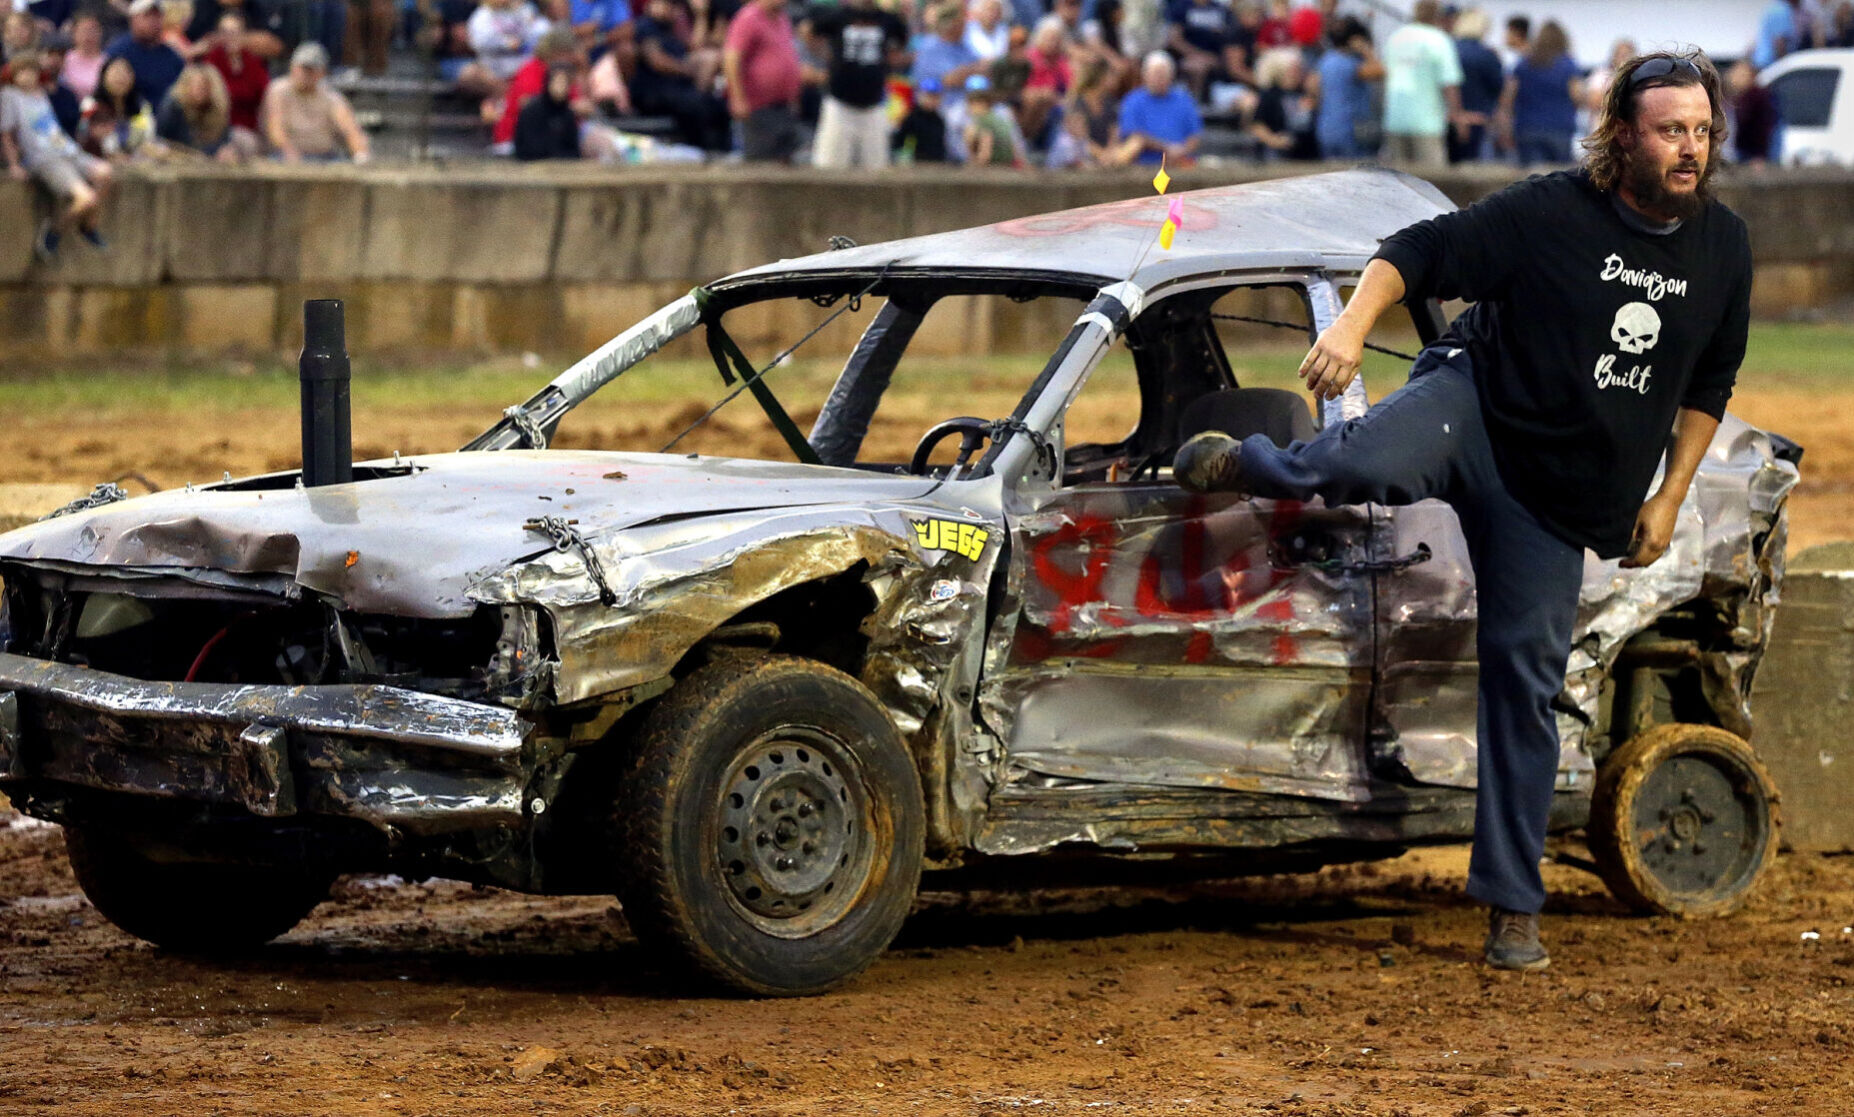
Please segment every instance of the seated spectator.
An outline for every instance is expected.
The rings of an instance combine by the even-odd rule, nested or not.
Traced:
[[[62,81],[61,72],[70,44],[69,38],[59,32],[49,32],[42,36],[39,54],[42,86],[63,131],[74,140],[81,122],[81,98]]]
[[[494,120],[501,106],[493,102],[504,93],[510,78],[531,58],[536,43],[548,24],[529,0],[483,0],[466,22],[469,42],[477,60],[461,72],[456,81],[471,95],[484,97],[486,118]]]
[[[1028,50],[1028,32],[1023,28],[1011,27],[1009,31],[1009,43],[1004,54],[990,61],[985,71],[991,86],[995,102],[1021,112],[1023,99],[1032,68]]]
[[[270,81],[269,72],[262,58],[249,48],[250,35],[241,16],[235,11],[228,10],[221,18],[212,46],[205,55],[205,62],[219,73],[228,92],[230,119],[232,127],[250,132],[255,140],[261,133],[259,112]]]
[[[1000,111],[989,81],[983,74],[975,74],[967,79],[965,90],[967,117],[964,133],[964,144],[967,154],[966,163],[971,166],[1026,166],[1028,161],[1018,141],[1006,112]]]
[[[635,112],[624,74],[619,63],[618,51],[606,51],[591,68],[588,77],[588,95],[596,111],[607,116],[630,116]]]
[[[940,111],[942,91],[939,80],[929,78],[916,87],[912,105],[895,129],[891,141],[898,160],[903,163],[942,163],[948,161],[947,129],[946,122]]]
[[[577,159],[581,157],[580,133],[581,119],[573,104],[574,70],[570,65],[556,65],[546,71],[544,88],[539,94],[526,98],[515,121],[513,135],[514,158],[524,162],[559,159]],[[567,43],[573,42],[569,31]]]
[[[1033,40],[1024,50],[1029,69],[1021,97],[1020,121],[1025,134],[1032,137],[1042,137],[1057,109],[1065,100],[1073,83],[1071,66],[1062,42],[1060,23],[1047,17],[1037,25]]]
[[[276,156],[286,163],[352,161],[363,164],[370,156],[369,141],[356,122],[346,98],[327,84],[328,54],[322,44],[312,41],[300,44],[292,54],[288,76],[269,85],[260,112],[265,137]]]
[[[492,131],[493,149],[506,154],[514,139],[520,112],[524,104],[544,93],[552,71],[557,68],[565,68],[577,78],[579,51],[576,34],[570,27],[563,25],[549,28],[537,41],[535,54],[510,78],[502,112]],[[568,102],[580,99],[576,88]]]
[[[1002,0],[972,0],[964,34],[966,46],[982,61],[990,62],[1005,56],[1008,46],[1008,36],[1011,26],[1005,19]]]
[[[41,31],[68,31],[70,22],[75,15],[78,7],[77,0],[14,0],[14,8],[26,10],[40,26]]]
[[[1171,0],[1167,7],[1168,37],[1167,44],[1195,97],[1203,101],[1211,81],[1229,82],[1247,79],[1248,61],[1240,44],[1236,19],[1230,8],[1217,0]]]
[[[1377,57],[1367,30],[1356,19],[1346,18],[1337,29],[1337,41],[1322,54],[1308,88],[1315,102],[1315,136],[1321,159],[1359,159],[1371,154],[1364,139],[1375,126],[1370,83],[1383,79],[1384,67]]]
[[[193,0],[160,0],[163,30],[161,40],[171,47],[184,59],[192,59],[195,55],[194,45],[187,32],[194,14]],[[205,51],[203,46],[198,53]]]
[[[35,253],[46,263],[55,257],[63,233],[74,228],[91,246],[101,249],[108,246],[98,230],[102,203],[111,182],[111,170],[103,161],[84,153],[59,126],[52,108],[42,89],[40,60],[33,51],[21,49],[6,63],[6,86],[0,89],[0,155],[14,179],[35,178],[66,206],[65,212],[42,222],[34,242]]]
[[[1063,126],[1073,143],[1074,159],[1064,161],[1090,167],[1111,168],[1127,166],[1138,156],[1143,145],[1139,137],[1121,137],[1114,97],[1114,78],[1112,69],[1105,61],[1095,60],[1087,65],[1080,80],[1072,90],[1063,115]]]
[[[39,27],[33,16],[27,11],[9,10],[0,29],[0,62],[10,62],[16,55],[37,50]]]
[[[588,60],[595,63],[611,52],[629,53],[633,45],[631,38],[633,14],[628,0],[571,0],[569,18],[576,41]]]
[[[255,135],[232,127],[230,113],[230,98],[223,78],[217,69],[202,62],[188,65],[156,115],[156,135],[175,153],[195,153],[229,164],[242,163],[256,152]]]
[[[1289,0],[1269,0],[1267,17],[1257,27],[1254,49],[1258,60],[1261,53],[1275,48],[1293,45],[1290,5]]]
[[[92,95],[106,57],[103,48],[103,35],[101,21],[93,14],[85,13],[77,16],[72,23],[72,47],[66,54],[61,73],[62,82],[80,99]]]
[[[668,116],[675,120],[680,140],[708,151],[725,151],[731,145],[726,104],[696,81],[689,40],[677,31],[675,5],[669,0],[648,0],[643,18],[637,20],[636,37],[638,54],[637,67],[629,89],[639,113]]]
[[[1158,0],[1136,0],[1131,9],[1119,0],[1096,0],[1093,8],[1094,16],[1081,24],[1077,57],[1080,62],[1099,60],[1107,63],[1114,81],[1130,84],[1136,69],[1128,53],[1134,38],[1134,30],[1126,25],[1130,10],[1150,9],[1144,16],[1152,26],[1138,29],[1137,40],[1142,43],[1153,40],[1152,47],[1162,47],[1166,36]]]
[[[1154,51],[1147,56],[1142,66],[1142,85],[1126,95],[1120,106],[1119,129],[1122,136],[1139,142],[1137,160],[1142,163],[1158,164],[1164,159],[1177,167],[1194,161],[1203,130],[1202,118],[1189,92],[1175,82],[1176,70],[1169,55],[1162,51]]]
[[[283,21],[278,8],[267,0],[195,0],[193,17],[186,34],[198,45],[203,45],[208,53],[222,39],[225,16],[235,16],[240,20],[242,50],[263,60],[278,58],[284,54]],[[233,98],[236,105],[237,91],[233,88]],[[236,85],[228,76],[228,84]]]
[[[930,78],[941,86],[944,109],[949,110],[963,103],[963,87],[968,78],[982,71],[985,64],[964,40],[965,19],[958,0],[948,0],[932,11],[930,17],[933,34],[919,41],[909,76],[917,88]]]
[[[1259,142],[1265,159],[1311,160],[1319,158],[1319,148],[1314,136],[1314,113],[1311,101],[1304,92],[1305,69],[1300,50],[1294,46],[1270,50],[1261,56],[1256,67],[1261,86],[1245,130]]]
[[[79,131],[80,147],[94,156],[118,161],[135,157],[154,137],[153,111],[140,96],[133,68],[125,58],[113,58],[104,66],[95,94],[83,102],[83,117]]]
[[[136,91],[144,105],[155,105],[162,101],[186,64],[184,58],[163,40],[165,28],[159,0],[134,0],[130,7],[130,29],[109,46],[106,53],[110,59],[122,58],[128,62],[135,76]]]

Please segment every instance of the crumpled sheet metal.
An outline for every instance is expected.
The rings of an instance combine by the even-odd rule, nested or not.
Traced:
[[[418,617],[468,617],[481,602],[471,588],[550,548],[551,544],[522,525],[547,514],[577,521],[583,535],[600,536],[662,517],[914,496],[932,486],[927,480],[787,463],[706,459],[674,455],[555,450],[422,456],[417,472],[307,489],[166,491],[27,526],[0,536],[0,559],[60,562],[109,574],[128,567],[224,582],[225,574],[286,577],[355,611]]]
[[[1600,714],[1602,686],[1624,644],[1668,610],[1698,599],[1723,606],[1734,629],[1730,649],[1703,655],[1700,664],[1708,698],[1724,726],[1742,734],[1749,732],[1748,680],[1768,640],[1778,596],[1786,523],[1784,501],[1797,479],[1796,467],[1774,458],[1768,436],[1729,414],[1721,425],[1680,510],[1675,536],[1666,555],[1648,568],[1628,570],[1588,554],[1564,696],[1580,714],[1560,713],[1559,790],[1587,787],[1595,770],[1588,735]],[[1407,552],[1420,542],[1432,547],[1433,560],[1378,580],[1383,615],[1382,678],[1374,721],[1374,746],[1380,758],[1395,760],[1423,783],[1472,788],[1478,779],[1475,741],[1476,669],[1473,575],[1454,511],[1437,500],[1402,508],[1376,510],[1385,522],[1383,554]]]
[[[1001,625],[991,639],[981,703],[988,723],[1006,740],[1011,779],[1025,772],[1112,782],[1276,792],[1354,800],[1364,794],[1363,728],[1370,683],[1371,609],[1368,580],[1334,569],[1340,563],[1364,559],[1369,524],[1363,510],[1186,494],[1172,486],[1090,485],[1044,494],[1023,510],[1009,578],[1021,610],[1016,626]],[[1303,562],[1310,540],[1323,558]]]

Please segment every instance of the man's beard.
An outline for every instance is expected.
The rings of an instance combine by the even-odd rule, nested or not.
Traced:
[[[1638,207],[1646,211],[1676,220],[1689,220],[1699,216],[1711,199],[1709,187],[1712,170],[1711,162],[1686,161],[1665,170],[1644,153],[1638,152],[1629,155],[1623,178]],[[1669,188],[1665,175],[1684,168],[1698,172],[1695,188],[1690,192],[1677,192]]]

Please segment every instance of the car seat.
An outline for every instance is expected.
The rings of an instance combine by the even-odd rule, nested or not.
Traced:
[[[1221,431],[1239,440],[1255,434],[1264,434],[1283,448],[1292,442],[1311,440],[1317,432],[1309,407],[1299,393],[1278,388],[1237,388],[1210,392],[1191,402],[1180,416],[1178,438],[1181,443],[1204,431]]]

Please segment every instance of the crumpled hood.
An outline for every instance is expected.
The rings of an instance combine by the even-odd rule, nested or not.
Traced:
[[[908,499],[935,487],[931,479],[798,464],[651,454],[548,450],[459,453],[417,458],[414,472],[316,488],[172,490],[51,519],[0,536],[0,559],[145,569],[206,570],[242,575],[281,575],[361,610],[426,616],[464,616],[477,606],[467,595],[470,585],[553,546],[523,523],[544,516],[562,517],[588,539],[601,539],[627,527],[670,516],[697,516],[748,509]]]

